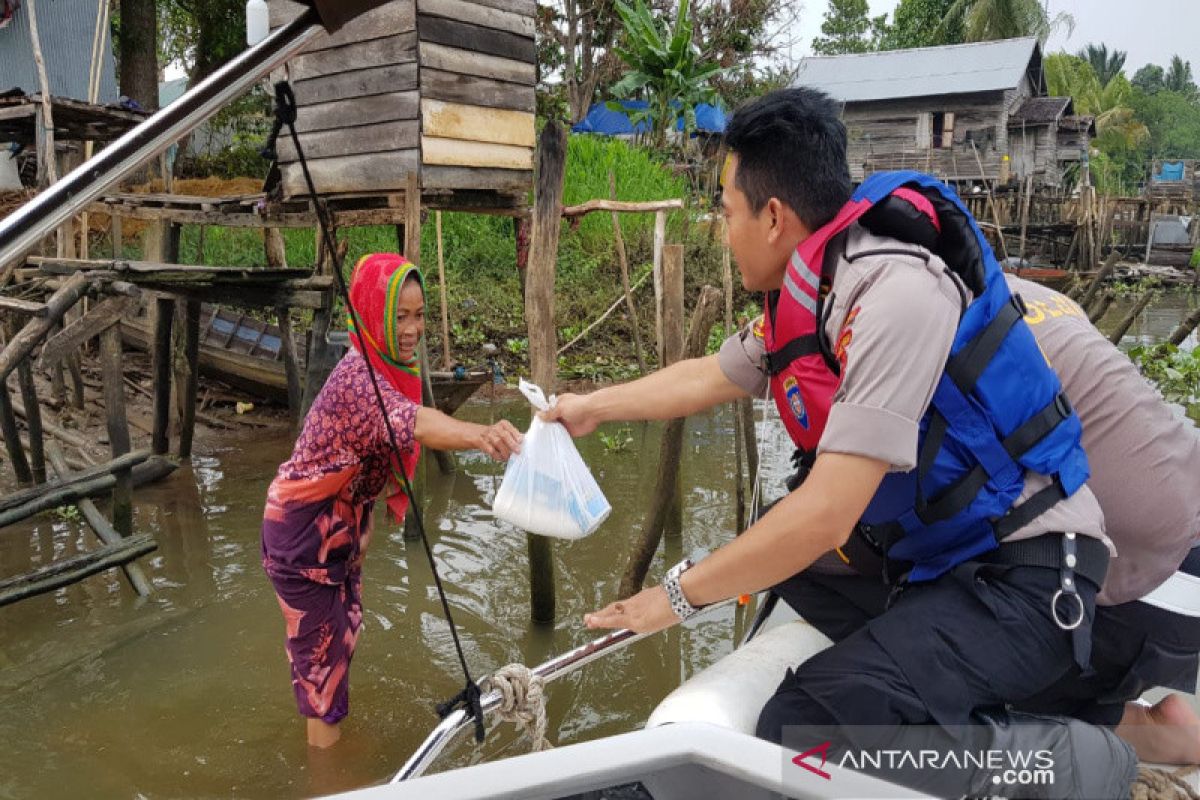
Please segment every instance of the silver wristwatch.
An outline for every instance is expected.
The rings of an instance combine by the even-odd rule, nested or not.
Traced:
[[[684,559],[669,570],[663,580],[662,584],[667,594],[672,610],[681,621],[685,621],[700,611],[702,607],[693,606],[687,599],[682,589],[680,581],[682,574],[693,566],[692,559]]]

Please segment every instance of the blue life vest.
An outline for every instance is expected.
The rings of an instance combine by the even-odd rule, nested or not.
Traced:
[[[912,564],[908,581],[929,580],[998,546],[1000,541],[1082,486],[1090,473],[1081,443],[1082,427],[1025,321],[1022,300],[1010,292],[989,244],[953,190],[928,175],[908,171],[873,174],[862,184],[836,218],[803,243],[788,268],[787,290],[771,294],[766,315],[768,360],[772,390],[782,412],[800,405],[823,425],[831,395],[821,370],[840,377],[840,365],[829,356],[827,344],[808,340],[825,336],[819,323],[814,335],[811,316],[821,319],[822,307],[813,308],[812,277],[831,280],[826,266],[840,257],[846,229],[856,221],[880,236],[923,245],[940,257],[974,295],[962,313],[948,360],[919,428],[918,465],[905,473],[888,473],[862,517],[863,524],[889,530],[887,558]],[[1014,506],[1024,487],[1026,470],[1053,477],[1050,486]],[[811,452],[817,429],[787,424],[796,444]],[[796,388],[806,385],[822,387],[810,398]]]

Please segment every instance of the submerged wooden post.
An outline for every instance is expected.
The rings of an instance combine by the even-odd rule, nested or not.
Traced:
[[[30,484],[33,480],[31,470],[22,445],[9,391],[6,381],[0,381],[0,432],[4,437],[7,452],[17,483],[23,486]]]
[[[168,297],[160,296],[155,299],[153,313],[154,330],[151,354],[152,361],[153,405],[152,452],[158,455],[165,455],[169,449],[169,432],[171,385],[172,380],[171,361],[171,343],[174,314],[174,300]]]
[[[122,343],[119,325],[113,325],[100,334],[100,358],[102,367],[104,400],[108,435],[113,459],[130,452],[130,440],[125,405],[122,359]],[[112,508],[112,520],[114,529],[125,537],[132,535],[132,474],[130,469],[123,469],[116,472],[117,483],[113,489]]]
[[[561,211],[566,153],[566,133],[556,121],[550,120],[539,137],[537,157],[537,181],[532,222],[531,241],[525,288],[526,318],[532,379],[548,395],[555,391],[557,370],[556,329],[554,314],[555,271],[561,220]],[[531,615],[534,622],[553,622],[555,614],[554,565],[550,538],[527,533],[527,541],[530,563]]]
[[[303,419],[335,365],[333,350],[326,339],[332,320],[334,295],[330,290],[326,295],[324,306],[314,311],[308,339],[305,381],[299,419]],[[329,231],[337,249],[336,253],[327,252],[320,227],[316,231],[316,264],[315,271],[316,275],[333,275],[334,270],[339,269],[348,245],[345,241],[337,243],[337,228]]]
[[[1139,299],[1117,326],[1110,335],[1109,339],[1112,344],[1118,345],[1121,339],[1128,330],[1134,323],[1140,314],[1144,311],[1155,295],[1155,291],[1146,291]]]
[[[199,371],[199,331],[201,304],[199,300],[185,300],[183,306],[183,378],[179,387],[181,419],[180,425],[179,454],[180,459],[190,459],[194,437]]]
[[[1200,308],[1192,311],[1179,325],[1168,338],[1168,343],[1177,346],[1181,345],[1187,337],[1200,323]]]
[[[663,346],[661,366],[665,368],[687,356],[684,351],[684,247],[681,243],[665,246],[663,256],[663,317],[662,324]],[[681,475],[676,467],[674,483],[665,484],[666,495],[661,498],[667,507],[663,524],[663,534],[668,537],[680,536],[682,530]],[[682,424],[676,432],[682,446]],[[702,294],[699,302],[704,302],[707,296]]]
[[[302,393],[301,378],[295,342],[291,320],[290,311],[287,306],[279,306],[276,310],[277,323],[280,330],[281,348],[281,355],[284,366],[287,383],[288,401],[289,410],[294,420],[298,420],[302,402]]]
[[[636,544],[620,583],[618,597],[623,598],[631,596],[641,589],[650,564],[661,540],[671,509],[670,494],[678,495],[679,472],[683,438],[684,420],[675,418],[666,424],[660,449],[659,474],[649,520]],[[721,293],[713,287],[704,286],[693,313],[682,355],[687,358],[702,356],[710,332],[719,312]]]
[[[47,473],[44,452],[44,438],[40,407],[36,392],[31,364],[28,359],[24,359],[17,365],[18,383],[25,411],[25,417],[29,435],[29,447],[33,481],[37,484],[46,483]]]

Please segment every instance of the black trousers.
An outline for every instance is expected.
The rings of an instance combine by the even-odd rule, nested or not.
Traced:
[[[1057,573],[1051,569],[1011,568],[1001,571],[990,565],[966,564],[928,585],[909,587],[887,608],[889,588],[878,579],[804,571],[776,587],[774,591],[808,621],[834,641],[835,646],[804,663],[783,682],[759,719],[759,736],[777,741],[782,726],[813,723],[872,724],[890,722],[958,724],[975,709],[1004,704],[1022,711],[1070,716],[1110,727],[1120,720],[1125,704],[1156,685],[1194,692],[1200,651],[1200,619],[1182,616],[1140,602],[1094,608],[1095,588],[1080,580],[1090,625],[1090,665],[1081,666],[1072,656],[1068,638],[1049,617],[1049,598],[1057,586]],[[1200,576],[1200,550],[1196,548],[1180,569]]]

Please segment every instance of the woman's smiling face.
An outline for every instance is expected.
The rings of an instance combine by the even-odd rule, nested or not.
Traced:
[[[425,301],[420,282],[415,276],[411,276],[403,283],[396,305],[396,330],[397,346],[401,360],[407,361],[415,356],[416,348],[425,330]]]

